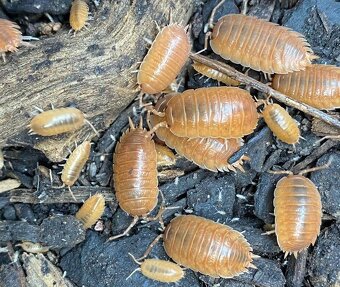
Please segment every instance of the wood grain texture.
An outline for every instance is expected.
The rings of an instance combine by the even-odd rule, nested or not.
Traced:
[[[46,138],[28,136],[26,127],[33,115],[35,105],[47,111],[52,103],[57,108],[73,105],[80,109],[95,126],[100,131],[106,129],[118,115],[135,97],[136,77],[131,71],[138,68],[137,62],[142,60],[146,53],[148,46],[143,38],[154,39],[157,34],[157,29],[154,21],[163,26],[169,23],[169,11],[171,7],[174,22],[186,23],[191,15],[195,0],[185,1],[178,0],[164,1],[112,1],[104,0],[97,11],[91,11],[94,15],[94,20],[90,22],[89,31],[84,30],[78,33],[73,37],[68,34],[68,27],[59,32],[56,36],[36,42],[34,48],[22,48],[15,54],[8,55],[6,64],[0,63],[0,88],[1,92],[0,103],[0,139],[0,145],[33,146],[41,150],[53,161],[60,161],[67,155],[67,148],[73,145],[74,141],[81,142],[90,134],[95,135],[88,126],[84,126],[80,131],[62,136]]]

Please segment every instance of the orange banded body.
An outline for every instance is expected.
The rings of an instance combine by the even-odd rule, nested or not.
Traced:
[[[3,53],[10,51],[8,52],[16,52],[18,47],[19,47],[22,42],[22,35],[20,31],[20,27],[14,22],[4,19],[0,19],[0,54]]]
[[[75,108],[61,108],[43,112],[35,116],[31,121],[29,126],[33,133],[43,136],[51,136],[76,130],[83,126],[85,122],[85,118],[83,113],[79,110]]]
[[[236,80],[235,80],[228,76],[220,72],[201,63],[195,62],[194,61],[193,67],[196,71],[203,75],[223,83],[227,85],[234,86],[239,86],[240,84],[240,82]]]
[[[340,108],[340,68],[335,66],[325,65],[313,65],[308,67],[303,71],[296,72],[285,75],[275,75],[272,82],[272,87],[291,98],[319,109],[331,109]]]
[[[262,113],[263,118],[268,126],[277,137],[277,138],[286,143],[290,144],[294,144],[298,142],[300,137],[300,131],[296,122],[289,114],[286,110],[277,104],[269,104],[265,106],[265,107]]]
[[[71,26],[74,31],[78,31],[82,29],[85,25],[88,19],[89,8],[87,4],[84,0],[74,0],[71,7],[70,13],[70,17],[69,21]]]
[[[240,138],[253,132],[257,125],[258,120],[258,116],[255,103],[251,96],[247,91],[233,87],[212,87],[210,88],[202,88],[194,90],[188,90],[171,98],[165,110],[165,120],[171,132],[179,137],[198,138]]]
[[[118,202],[120,206],[124,211],[133,216],[144,216],[151,212],[155,207],[158,201],[158,196],[157,159],[157,155],[154,143],[149,132],[141,127],[134,128],[133,125],[129,130],[124,133],[117,145],[114,156],[114,186]]]
[[[181,267],[176,264],[169,261],[162,260],[156,259],[145,259],[141,264],[140,268],[143,275],[151,279],[167,283],[174,282],[178,282],[184,276],[184,272]]]
[[[214,277],[231,278],[247,271],[247,267],[253,267],[252,263],[252,249],[242,234],[225,225],[200,217],[191,215],[177,217],[168,224],[163,235],[164,247],[167,254],[177,263],[200,273]]]
[[[190,43],[184,27],[176,24],[172,24],[163,28],[158,34],[141,65],[137,77],[137,81],[143,93],[152,94],[161,92],[167,88],[175,79],[188,59],[190,51]]]
[[[82,206],[77,212],[75,217],[83,223],[85,229],[89,228],[98,221],[103,214],[105,209],[105,200],[102,194],[95,194],[87,199]]]
[[[91,145],[92,144],[88,141],[84,141],[82,144],[77,147],[76,148],[71,154],[67,160],[63,169],[61,177],[63,183],[67,186],[71,186],[76,182],[79,177],[81,172],[87,161],[90,155]]]
[[[166,145],[175,150],[179,154],[198,165],[201,168],[210,170],[215,172],[220,171],[227,171],[234,168],[228,163],[229,158],[241,147],[242,143],[241,139],[232,139],[210,138],[195,138],[179,137],[175,135],[167,128],[160,127],[156,130],[156,134],[159,139],[165,142]],[[163,111],[171,97],[170,95],[169,95],[158,101],[155,107],[156,111]],[[151,115],[150,120],[152,127],[164,120],[160,117],[155,115]]]
[[[213,51],[225,59],[250,68],[267,73],[275,73],[284,74],[295,71],[304,70],[306,66],[311,64],[311,60],[317,58],[313,53],[309,45],[302,35],[289,29],[267,21],[250,16],[246,16],[241,14],[231,14],[221,18],[213,28],[210,44]]]
[[[285,252],[290,253],[296,253],[307,248],[310,244],[314,244],[320,231],[321,220],[322,212],[321,199],[317,189],[313,182],[301,175],[289,175],[289,176],[282,178],[277,184],[274,194],[275,231],[277,236],[277,240],[280,248]]]

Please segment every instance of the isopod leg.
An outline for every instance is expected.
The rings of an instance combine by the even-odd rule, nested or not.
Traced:
[[[240,159],[235,162],[231,164],[231,166],[240,170],[243,172],[245,172],[245,171],[243,167],[244,161],[248,161],[251,159],[248,156],[244,155],[242,155]]]
[[[137,216],[136,215],[131,223],[124,232],[115,236],[110,237],[107,241],[115,240],[115,239],[126,236],[129,232],[136,224],[138,221],[139,217]]]
[[[211,14],[207,24],[206,24],[204,28],[204,32],[206,32],[209,30],[207,29],[212,29],[213,27],[214,18],[217,10],[224,4],[225,0],[222,0],[221,2],[214,7]]]
[[[159,220],[159,222],[161,226],[161,227],[164,231],[164,227],[165,228],[162,216],[165,210],[166,210],[165,205],[165,199],[163,194],[161,190],[160,189],[160,193],[162,200],[159,210],[156,216],[154,217],[146,217],[145,219],[148,221],[152,221]]]
[[[146,258],[152,250],[153,248],[163,236],[163,234],[161,234],[157,236],[151,243],[146,250],[142,257],[138,258],[137,261],[140,261]]]
[[[330,157],[327,163],[321,166],[318,166],[313,168],[305,169],[299,172],[299,176],[300,175],[307,173],[316,171],[329,168],[329,167],[332,162],[332,157]]]

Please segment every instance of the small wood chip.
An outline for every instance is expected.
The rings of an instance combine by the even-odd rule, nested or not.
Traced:
[[[7,191],[12,190],[19,187],[21,184],[21,182],[19,180],[15,179],[5,179],[7,180],[0,181],[0,193],[2,193]]]

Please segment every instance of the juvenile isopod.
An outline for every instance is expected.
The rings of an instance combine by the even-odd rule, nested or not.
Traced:
[[[97,194],[88,198],[76,214],[76,218],[83,222],[83,225],[85,229],[89,228],[98,221],[104,212],[105,206],[105,200],[102,194]]]
[[[79,31],[85,26],[88,19],[89,8],[87,4],[84,0],[74,0],[71,7],[69,21],[72,28],[75,32]]]
[[[249,67],[255,70],[270,73],[286,74],[295,71],[304,70],[317,56],[313,55],[313,52],[309,45],[302,35],[285,27],[250,16],[239,14],[230,14],[221,18],[213,28],[211,36],[210,44],[213,51],[225,59],[244,66]]]
[[[168,224],[163,235],[164,247],[166,252],[176,263],[209,276],[214,277],[231,278],[247,271],[248,267],[256,268],[252,263],[253,258],[258,257],[252,254],[252,248],[242,234],[228,226],[200,217],[192,215],[178,216]]]
[[[98,134],[98,133],[90,122],[86,120],[84,115],[79,109],[73,108],[61,108],[57,109],[54,109],[42,112],[34,117],[33,118],[28,126],[30,129],[29,134],[37,134],[43,136],[51,136],[60,134],[65,133],[76,130],[82,127],[85,122],[89,124],[94,131]]]
[[[235,80],[228,76],[220,72],[201,63],[195,62],[192,65],[195,70],[201,74],[209,78],[211,78],[218,81],[223,83],[229,86],[239,86],[240,84],[240,82],[236,80]]]
[[[158,144],[155,144],[155,146],[157,154],[157,164],[161,166],[169,166],[175,164],[176,160],[176,158],[172,151],[166,146]]]
[[[175,79],[188,59],[190,51],[190,41],[185,28],[177,24],[170,24],[162,29],[158,34],[142,63],[138,72],[137,81],[143,93],[152,94],[161,92],[167,88]]]
[[[137,271],[141,271],[142,274],[150,279],[166,283],[177,282],[183,278],[185,274],[182,268],[178,265],[172,262],[164,260],[154,259],[145,259],[142,263],[136,260],[132,254],[129,254],[133,259],[136,263],[140,265],[140,268],[138,268],[131,273],[127,279],[133,274]]]
[[[20,27],[15,23],[11,21],[4,19],[0,19],[0,53],[5,63],[5,53],[8,52],[16,52],[19,46],[23,43],[22,39],[22,35],[20,31]]]
[[[31,253],[45,253],[49,251],[49,247],[48,246],[44,246],[40,243],[35,243],[27,241],[20,243],[15,246],[19,246],[25,251]]]
[[[294,144],[298,142],[300,137],[300,131],[296,122],[289,114],[286,110],[277,104],[266,104],[263,110],[262,115],[265,121],[269,128],[270,128],[277,138],[286,143],[290,144]]]
[[[195,138],[179,137],[175,135],[166,127],[162,127],[156,130],[156,134],[159,139],[165,142],[166,145],[175,150],[179,154],[198,165],[201,168],[210,170],[215,172],[220,171],[226,171],[231,170],[236,171],[237,168],[243,171],[242,162],[248,158],[244,156],[239,160],[232,164],[228,163],[229,158],[242,146],[242,139],[203,138]],[[169,95],[157,101],[155,108],[156,111],[162,112],[173,95]],[[162,122],[162,118],[156,115],[150,115],[150,125],[153,127]]]
[[[152,112],[164,118],[171,132],[177,136],[181,137],[196,138],[240,138],[253,132],[257,125],[258,120],[258,116],[255,102],[247,91],[234,87],[213,87],[209,88],[202,88],[194,90],[187,90],[180,94],[177,94],[170,99],[163,113]]]
[[[111,237],[109,240],[115,239],[126,235],[129,231],[136,223],[140,217],[145,218],[157,206],[159,190],[158,188],[157,167],[157,155],[154,142],[152,138],[153,131],[148,131],[143,128],[142,117],[139,127],[135,127],[131,119],[129,118],[130,128],[122,136],[116,147],[113,162],[114,162],[113,171],[114,186],[116,197],[120,207],[127,213],[135,218],[130,226],[126,229],[124,233]]]
[[[281,92],[289,97],[319,109],[331,109],[340,108],[340,68],[335,66],[325,65],[313,65],[308,67],[303,71],[295,72],[284,75],[275,75],[272,82],[272,87]]]

